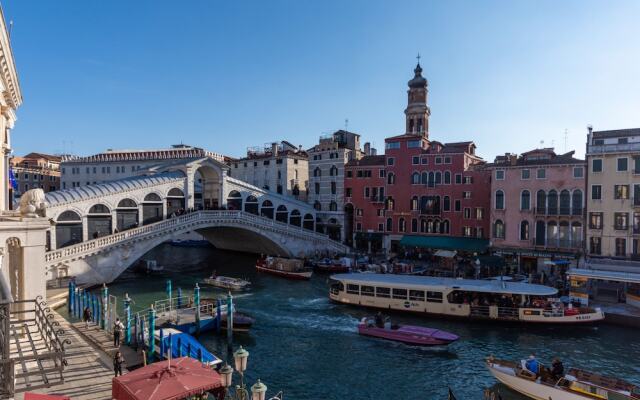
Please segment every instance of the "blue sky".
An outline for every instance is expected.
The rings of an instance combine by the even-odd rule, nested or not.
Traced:
[[[85,0],[2,0],[6,19],[13,20],[12,41],[24,97],[13,136],[15,155],[34,151],[91,154],[110,148],[156,148],[182,142],[235,156],[243,155],[247,147],[282,139],[310,148],[321,135],[346,126],[382,150],[385,137],[403,133],[406,90],[418,53],[430,86],[431,138],[442,141],[475,140],[479,154],[491,161],[496,154],[554,145],[559,152],[565,150],[565,128],[568,132],[567,148],[583,155],[587,123],[599,130],[640,127],[640,2],[636,1],[292,1],[243,1]]]

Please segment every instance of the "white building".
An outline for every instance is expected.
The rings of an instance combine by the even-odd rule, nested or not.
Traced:
[[[205,157],[211,157],[220,162],[224,162],[224,156],[220,154],[211,152],[201,148],[180,144],[167,149],[143,150],[118,150],[108,149],[106,152],[84,157],[68,156],[64,157],[61,164],[61,189],[69,189],[86,185],[103,183],[138,175],[138,170],[143,170],[159,163],[171,160],[188,159],[195,159]]]
[[[247,156],[240,159],[227,161],[230,167],[230,176],[266,190],[300,199],[306,202],[307,196],[309,174],[308,159],[307,153],[298,146],[297,147],[286,141],[278,143],[275,142],[261,147],[255,147],[247,149]]]

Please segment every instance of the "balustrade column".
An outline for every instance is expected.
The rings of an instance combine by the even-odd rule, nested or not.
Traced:
[[[89,240],[88,225],[88,220],[87,216],[83,216],[82,219],[82,241],[85,242]]]
[[[111,234],[115,233],[117,229],[117,213],[115,209],[113,209],[111,215]]]

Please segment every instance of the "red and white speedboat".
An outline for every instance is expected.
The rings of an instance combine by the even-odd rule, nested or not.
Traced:
[[[358,326],[358,331],[360,335],[376,337],[389,340],[401,342],[407,344],[425,346],[436,346],[447,345],[459,339],[459,336],[448,332],[436,329],[424,327],[405,325],[392,326],[387,322],[384,327],[378,327],[372,324],[367,318],[364,318]]]
[[[309,280],[311,277],[313,272],[311,269],[305,268],[301,260],[276,257],[265,257],[260,259],[256,263],[256,268],[259,272],[263,272],[283,277],[288,279],[299,280]]]
[[[332,273],[345,273],[351,271],[351,260],[345,257],[341,259],[335,259],[325,258],[318,261],[313,264],[317,272]]]

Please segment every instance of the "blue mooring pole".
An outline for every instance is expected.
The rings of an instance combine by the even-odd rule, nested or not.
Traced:
[[[155,349],[155,337],[154,339],[155,325],[156,312],[152,303],[149,313],[149,317],[148,338],[148,346],[149,350],[148,355],[149,353],[150,360],[152,360],[154,355]]]
[[[173,310],[172,309],[172,282],[169,278],[167,281],[166,279],[166,290],[167,298],[169,302],[169,311]]]
[[[172,333],[170,332],[168,336],[168,350],[167,348],[165,352],[166,352],[169,354],[168,358],[173,358],[172,345]]]
[[[101,290],[102,296],[102,311],[101,328],[105,330],[108,326],[107,313],[108,315],[108,289],[105,282],[104,282]]]
[[[200,333],[200,316],[201,318],[200,311],[200,289],[197,283],[196,284],[194,290],[194,297],[195,313],[196,333],[197,337]]]
[[[74,311],[75,317],[79,317],[80,299],[79,300],[80,294],[80,290],[82,289],[76,288],[76,291],[74,295],[74,303],[75,313]]]
[[[131,298],[129,298],[128,293],[125,293],[125,296],[123,300],[125,317],[125,343],[130,346],[131,343]]]
[[[230,344],[233,340],[233,299],[230,290],[227,296],[227,339]]]
[[[133,342],[134,346],[136,349],[137,351],[138,341],[138,325],[139,323],[138,316],[139,315],[135,314],[134,319],[134,325]]]
[[[182,305],[182,292],[181,287],[178,287],[177,292],[177,309],[180,309]]]
[[[159,359],[161,359],[165,357],[165,351],[164,336],[164,332],[162,328],[160,328],[159,333],[159,352],[160,356]]]
[[[73,280],[69,280],[68,287],[68,292],[67,305],[69,314],[72,315],[73,309],[73,295],[74,287]]]

